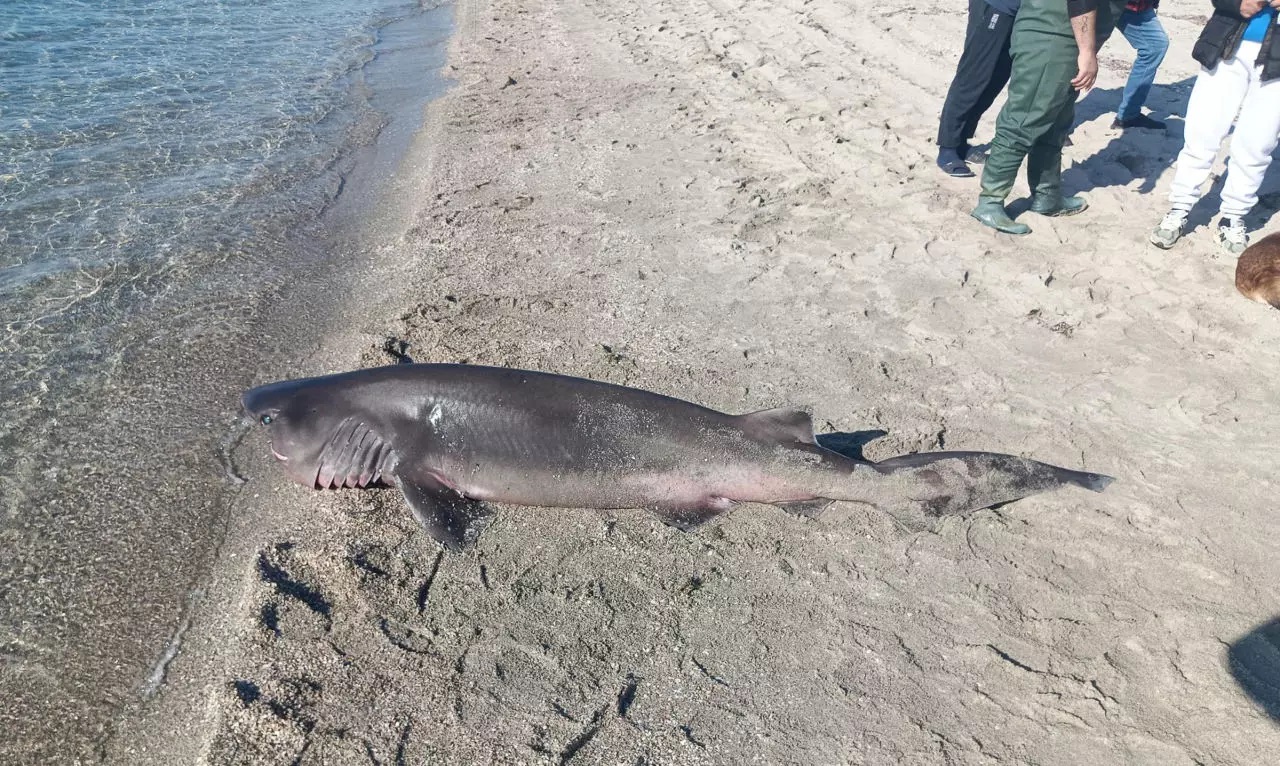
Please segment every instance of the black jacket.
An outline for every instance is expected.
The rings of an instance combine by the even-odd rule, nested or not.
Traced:
[[[1241,0],[1212,0],[1215,11],[1193,47],[1192,57],[1207,69],[1212,69],[1223,59],[1233,57],[1238,49],[1248,22],[1240,13]],[[1262,66],[1261,76],[1264,81],[1280,77],[1280,36],[1274,34],[1275,27],[1273,23],[1268,29],[1261,46],[1261,51],[1255,63]]]

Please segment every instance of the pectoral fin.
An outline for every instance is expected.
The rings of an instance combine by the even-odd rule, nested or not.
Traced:
[[[415,519],[438,541],[449,550],[458,552],[474,544],[494,513],[493,509],[481,502],[464,496],[430,476],[420,476],[397,471],[395,475],[397,485],[403,494]]]

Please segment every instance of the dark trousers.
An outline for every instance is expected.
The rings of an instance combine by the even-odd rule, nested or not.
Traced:
[[[942,110],[937,141],[938,147],[957,148],[974,136],[979,121],[1009,80],[1011,70],[1010,39],[1014,17],[991,8],[984,0],[969,0],[968,26],[963,50]]]

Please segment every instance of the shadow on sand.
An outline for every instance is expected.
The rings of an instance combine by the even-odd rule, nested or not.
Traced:
[[[1137,190],[1139,194],[1150,194],[1162,174],[1175,163],[1184,139],[1184,119],[1195,76],[1177,82],[1154,86],[1147,100],[1151,116],[1167,123],[1165,132],[1145,130],[1115,131],[1109,143],[1087,159],[1064,172],[1064,184],[1069,192],[1077,193],[1110,186],[1125,186],[1135,180],[1141,181]],[[1077,105],[1075,123],[1076,127],[1101,118],[1109,126],[1122,95],[1122,88],[1096,89]],[[1259,200],[1246,220],[1249,230],[1261,229],[1280,209],[1280,174],[1269,172],[1258,192]],[[1185,233],[1213,223],[1221,203],[1221,191],[1225,178],[1224,174],[1213,176],[1210,184],[1189,215]],[[1152,224],[1166,209],[1165,204],[1156,204]]]
[[[1104,130],[1111,136],[1107,144],[1085,160],[1063,168],[1064,193],[1077,194],[1101,188],[1130,185],[1136,180],[1141,181],[1136,191],[1144,196],[1151,193],[1162,174],[1173,165],[1183,142],[1183,118],[1194,77],[1175,82],[1153,86],[1146,103],[1151,116],[1168,124],[1164,131],[1137,129],[1123,131],[1109,127],[1121,100],[1123,88],[1094,89],[1077,105],[1072,133],[1076,134],[1084,124],[1101,120],[1103,125],[1090,127],[1089,131]],[[1010,215],[1015,218],[1029,210],[1030,198],[1012,200],[1007,205]],[[1217,185],[1208,196],[1214,197],[1211,210],[1217,210]],[[1212,212],[1201,214],[1200,224],[1207,222]],[[1163,204],[1155,204],[1158,209],[1163,213]]]
[[[1261,625],[1230,644],[1227,651],[1228,664],[1232,675],[1248,697],[1258,705],[1276,722],[1280,724],[1280,616]]]
[[[1139,194],[1147,194],[1153,191],[1158,178],[1174,163],[1183,141],[1183,118],[1194,78],[1186,78],[1173,84],[1154,85],[1146,102],[1151,116],[1166,123],[1167,127],[1164,131],[1133,129],[1126,131],[1109,128],[1122,96],[1123,88],[1093,89],[1076,107],[1075,126],[1101,119],[1105,130],[1112,134],[1109,142],[1096,153],[1072,168],[1067,183],[1078,192],[1110,186],[1124,186],[1140,179]]]

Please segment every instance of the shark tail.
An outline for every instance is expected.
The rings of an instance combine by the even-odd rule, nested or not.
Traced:
[[[879,473],[897,480],[889,482],[893,496],[886,505],[912,505],[928,518],[962,514],[1010,502],[1070,484],[1095,492],[1102,492],[1113,480],[1111,476],[1068,469],[1012,455],[980,452],[934,452],[899,456],[873,464],[872,468]]]

